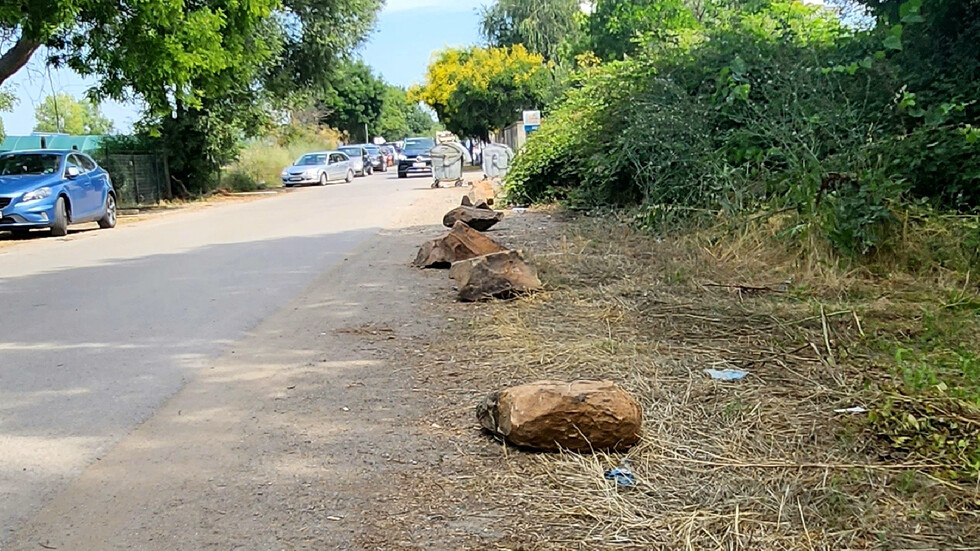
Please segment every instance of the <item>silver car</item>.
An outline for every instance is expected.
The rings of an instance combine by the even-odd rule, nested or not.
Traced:
[[[367,160],[368,155],[366,150],[361,145],[349,145],[340,147],[339,150],[344,153],[350,158],[352,170],[356,176],[364,176],[373,174],[373,166]]]
[[[355,171],[349,157],[341,151],[308,152],[282,171],[281,176],[283,187],[312,184],[325,185],[331,182],[345,181],[349,183],[353,180]]]

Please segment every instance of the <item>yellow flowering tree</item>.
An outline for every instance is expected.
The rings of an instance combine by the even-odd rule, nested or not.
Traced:
[[[437,53],[428,67],[424,83],[409,90],[409,100],[424,102],[433,108],[446,128],[458,135],[487,138],[492,131],[502,128],[520,119],[522,110],[539,108],[543,105],[552,80],[551,68],[540,55],[531,53],[521,44],[512,47],[488,48],[447,49]]]

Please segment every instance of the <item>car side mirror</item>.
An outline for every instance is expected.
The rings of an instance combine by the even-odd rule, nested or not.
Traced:
[[[79,169],[75,166],[69,166],[66,171],[66,176],[71,179],[76,178],[80,175],[80,173]]]

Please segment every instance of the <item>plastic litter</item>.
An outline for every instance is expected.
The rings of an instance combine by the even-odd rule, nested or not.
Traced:
[[[847,408],[839,409],[835,409],[834,412],[837,413],[852,413],[856,414],[861,413],[866,413],[868,410],[860,406],[856,406]]]
[[[515,207],[511,210],[516,214],[521,214],[526,213],[527,209],[523,207]]]
[[[604,478],[610,480],[614,480],[618,486],[631,487],[636,485],[636,478],[630,467],[630,459],[624,459],[620,466],[609,470],[604,473]]]
[[[747,371],[732,369],[714,370],[716,369],[704,369],[704,373],[708,374],[712,379],[729,381],[742,379],[749,374]]]

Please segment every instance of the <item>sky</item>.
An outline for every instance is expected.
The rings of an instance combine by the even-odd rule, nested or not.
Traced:
[[[374,30],[357,53],[381,76],[389,83],[406,87],[421,81],[433,52],[448,46],[462,46],[480,43],[478,10],[485,0],[387,0]],[[94,81],[84,79],[68,69],[48,70],[44,64],[45,53],[43,49],[37,53],[29,64],[4,84],[4,88],[14,93],[19,100],[12,112],[0,114],[7,135],[27,135],[33,130],[35,106],[54,91],[68,93],[80,98]],[[137,105],[106,102],[101,106],[103,113],[113,121],[117,132],[128,132],[139,117],[139,109]]]

